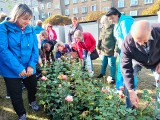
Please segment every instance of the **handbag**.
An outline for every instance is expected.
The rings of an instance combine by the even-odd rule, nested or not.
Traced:
[[[99,58],[99,55],[96,49],[96,47],[93,52],[92,52],[90,56],[91,58],[91,60],[95,60],[95,59]]]

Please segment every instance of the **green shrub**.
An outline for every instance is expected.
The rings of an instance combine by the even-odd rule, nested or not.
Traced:
[[[151,109],[151,98],[147,92],[143,95],[145,101],[147,101],[147,107],[142,108],[137,110],[135,108],[134,110],[126,108],[124,104],[124,99],[120,98],[115,89],[112,89],[111,86],[104,81],[98,80],[94,78],[90,78],[87,72],[81,71],[81,66],[79,62],[72,62],[65,59],[67,58],[63,58],[51,64],[50,68],[45,67],[42,69],[48,72],[45,76],[48,79],[43,79],[38,82],[38,91],[37,95],[39,100],[39,104],[43,105],[45,111],[50,115],[52,120],[125,120],[142,120],[147,119],[151,120],[154,119],[153,109]]]

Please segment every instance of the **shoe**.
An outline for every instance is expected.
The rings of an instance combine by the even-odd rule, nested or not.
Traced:
[[[19,117],[19,120],[26,120],[26,115],[24,113],[23,115]]]
[[[9,97],[7,94],[6,99],[10,99],[10,95]]]
[[[101,78],[105,75],[100,74],[96,77],[99,78]]]
[[[39,110],[39,106],[37,105],[36,101],[34,101],[29,104],[29,106],[33,109],[31,110],[38,111]]]

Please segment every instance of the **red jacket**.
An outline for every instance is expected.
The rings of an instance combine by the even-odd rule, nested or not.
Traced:
[[[83,36],[84,40],[83,42],[77,42],[78,50],[78,52],[80,59],[83,59],[83,50],[87,50],[88,51],[93,52],[96,46],[96,41],[92,35],[90,34],[92,33],[87,32],[83,32]]]
[[[54,40],[58,39],[57,38],[57,36],[55,30],[52,29],[52,31],[54,35],[53,41]],[[50,31],[46,30],[48,34],[48,40],[51,40],[49,36],[49,32]]]

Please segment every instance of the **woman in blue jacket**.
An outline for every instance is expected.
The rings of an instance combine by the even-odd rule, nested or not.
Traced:
[[[56,45],[55,50],[56,48],[56,59],[57,59],[64,55],[65,54],[72,52],[71,51],[71,49],[69,45],[67,44],[61,43],[63,42],[58,42]]]
[[[123,79],[120,67],[121,65],[120,58],[121,60],[121,52],[122,54],[121,48],[122,42],[123,42],[130,31],[131,27],[134,22],[134,19],[130,16],[126,16],[121,14],[116,8],[112,7],[108,12],[106,16],[108,17],[108,20],[114,24],[115,24],[114,29],[114,36],[116,37],[118,45],[118,47],[120,51],[120,55],[118,61],[118,69],[117,74],[116,87],[118,90],[122,90],[123,86],[124,86]],[[131,61],[133,62],[134,76],[134,90],[136,90],[138,81],[138,77],[137,76],[138,72],[141,68],[137,63],[136,65],[136,61]],[[128,107],[129,107],[128,103],[127,106]]]
[[[4,22],[0,23],[0,36],[1,34],[0,41],[0,74],[3,76],[6,83],[7,88],[10,94],[11,99],[13,107],[19,117],[19,119],[26,120],[26,112],[23,103],[22,96],[21,81],[23,82],[28,91],[28,98],[29,104],[33,110],[38,110],[38,106],[36,103],[36,95],[35,97],[36,91],[37,82],[36,75],[36,65],[38,61],[38,43],[36,35],[33,29],[33,27],[29,26],[30,22],[31,22],[32,12],[26,4],[17,4],[19,5],[15,6],[11,13],[10,20],[8,17]]]

